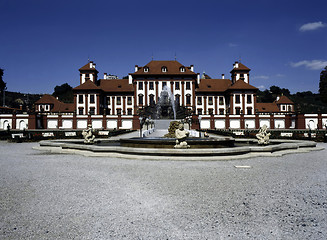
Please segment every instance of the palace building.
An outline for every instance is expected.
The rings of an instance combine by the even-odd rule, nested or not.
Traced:
[[[99,73],[94,62],[90,61],[79,69],[79,81],[73,89],[74,103],[63,103],[51,95],[45,94],[35,104],[35,112],[27,114],[16,110],[3,112],[0,116],[0,129],[5,129],[9,126],[13,129],[85,129],[90,123],[94,129],[131,129],[135,130],[140,128],[141,119],[149,118],[153,119],[172,118],[187,120],[192,129],[257,129],[264,125],[271,129],[321,129],[327,125],[327,114],[316,113],[312,114],[301,114],[295,111],[294,103],[285,96],[279,96],[274,102],[268,103],[257,102],[257,88],[251,85],[251,69],[240,62],[235,62],[232,66],[229,78],[223,74],[218,78],[212,78],[207,74],[196,73],[193,65],[186,66],[177,61],[152,61],[143,66],[135,66],[134,72],[121,79],[114,75],[104,73],[103,78],[99,78]]]
[[[139,116],[154,118],[183,118],[188,117],[192,119],[194,128],[256,128],[263,124],[273,127],[278,126],[285,128],[295,126],[295,122],[290,117],[294,112],[294,103],[285,96],[282,96],[273,103],[256,103],[256,93],[258,89],[250,84],[250,68],[239,62],[235,62],[231,71],[230,79],[225,78],[224,74],[219,78],[212,78],[208,75],[196,73],[193,65],[187,66],[183,65],[177,61],[151,61],[143,66],[135,65],[135,71],[122,80],[115,76],[105,73],[103,77],[99,79],[95,63],[91,61],[79,69],[80,75],[79,85],[73,89],[74,93],[74,104],[64,104],[47,94],[36,103],[36,110],[38,114],[47,115],[47,122],[42,119],[43,126],[80,129],[91,123],[94,128],[108,129],[112,128],[135,129],[139,127]],[[61,119],[51,121],[52,114],[61,114]],[[273,120],[267,120],[265,115],[276,116],[277,125]],[[259,114],[262,119],[258,119]],[[282,116],[282,120],[278,119]]]

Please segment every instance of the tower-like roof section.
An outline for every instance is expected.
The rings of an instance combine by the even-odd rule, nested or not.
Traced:
[[[239,62],[235,62],[233,65],[233,70],[232,68],[231,73],[237,71],[248,71],[252,70],[243,64]]]
[[[87,81],[80,85],[72,89],[75,90],[102,90],[97,86],[92,82],[93,81],[87,80]]]
[[[93,61],[91,61],[89,62],[78,70],[81,71],[93,71],[98,72],[95,67],[97,66],[95,65],[97,64],[93,63]]]
[[[227,89],[231,90],[257,90],[259,89],[247,83],[242,80],[239,80],[237,81]]]

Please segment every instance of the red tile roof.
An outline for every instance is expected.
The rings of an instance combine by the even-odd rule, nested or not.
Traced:
[[[294,104],[294,102],[290,100],[287,96],[282,95],[282,97],[281,95],[278,101],[274,101],[278,104]]]
[[[100,87],[103,91],[108,92],[132,92],[134,91],[133,86],[132,84],[129,84],[128,79],[101,79],[100,82]]]
[[[54,105],[53,109],[50,111],[55,112],[59,112],[63,113],[66,112],[70,112],[70,113],[74,112],[75,108],[74,103],[66,103],[60,102],[60,104],[58,105]]]
[[[271,113],[276,112],[280,112],[280,111],[276,103],[275,102],[273,103],[256,103],[256,107],[258,111],[258,112]]]
[[[187,75],[195,75],[197,74],[192,71],[191,71],[189,67],[186,67],[177,61],[158,61],[152,60],[147,64],[143,67],[138,67],[138,71],[134,73],[131,74],[134,75],[141,75],[164,74],[168,75],[175,74],[173,75],[178,74],[178,75],[182,74]],[[167,72],[162,72],[162,67],[166,67],[167,68]],[[144,67],[149,67],[148,72],[144,72]],[[184,66],[185,70],[186,71],[182,72],[181,73],[180,69]]]
[[[64,103],[60,101],[53,96],[48,94],[44,94],[39,100],[34,103],[37,104],[49,104],[53,105],[53,109],[52,107],[51,112],[74,112],[74,104],[72,103]]]
[[[102,90],[99,87],[94,84],[95,83],[90,80],[87,80],[87,81],[80,85],[74,88],[73,90]]]
[[[228,79],[201,79],[200,82],[199,86],[196,90],[196,92],[222,92],[226,91],[231,84],[231,81]]]
[[[58,99],[51,95],[47,94],[46,94],[42,96],[39,100],[34,103],[36,104],[58,104],[61,102]]]
[[[237,81],[227,89],[231,90],[257,90],[259,89],[247,83],[242,80],[239,80]]]

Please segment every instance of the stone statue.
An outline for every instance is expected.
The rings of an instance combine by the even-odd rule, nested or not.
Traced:
[[[261,145],[268,145],[269,143],[269,138],[271,134],[269,133],[267,133],[267,125],[263,125],[260,129],[258,133],[257,135],[256,133],[256,136],[258,140],[258,144]]]
[[[94,142],[95,136],[93,133],[92,125],[90,124],[89,124],[87,129],[85,130],[83,130],[82,134],[84,138],[84,143],[91,144],[95,143]]]
[[[189,136],[189,132],[185,130],[184,131],[184,126],[183,124],[179,124],[178,129],[176,129],[175,134],[176,142],[176,146],[175,144],[174,148],[179,148],[183,149],[188,148],[190,147],[185,140]]]

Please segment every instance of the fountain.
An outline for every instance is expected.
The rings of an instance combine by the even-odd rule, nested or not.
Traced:
[[[170,88],[165,85],[162,90],[160,94],[159,100],[157,104],[156,111],[156,117],[159,118],[164,115],[169,117],[170,113],[170,107],[172,108],[173,114],[173,119],[176,119],[176,110],[174,96],[172,93]]]
[[[287,153],[293,153],[306,152],[314,150],[321,150],[321,148],[317,147],[315,142],[294,140],[276,139],[270,140],[270,144],[266,145],[259,145],[256,139],[235,139],[231,137],[220,136],[200,138],[198,137],[186,137],[186,132],[180,139],[173,137],[169,138],[159,137],[142,137],[121,138],[116,140],[108,139],[96,141],[93,145],[83,143],[83,140],[51,140],[41,141],[39,149],[53,152],[64,153],[75,153],[90,156],[100,156],[158,160],[225,160],[264,156],[281,156]],[[183,125],[179,131],[183,131]]]

